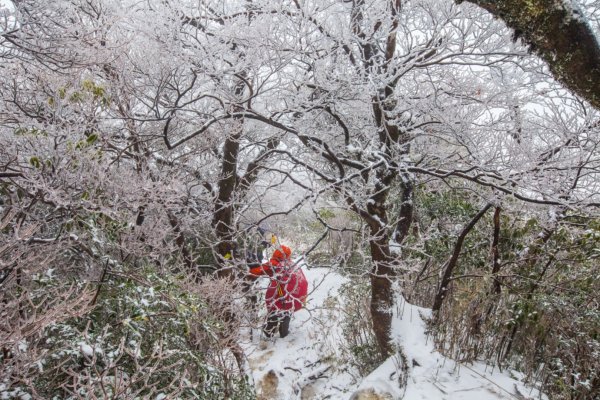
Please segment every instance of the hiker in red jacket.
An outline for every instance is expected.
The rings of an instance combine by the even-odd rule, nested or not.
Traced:
[[[250,269],[249,272],[252,277],[257,277],[265,275],[269,276],[271,281],[267,289],[265,297],[268,314],[267,321],[263,329],[264,332],[267,337],[272,337],[277,328],[282,338],[288,335],[289,331],[289,325],[292,313],[301,309],[306,301],[308,285],[308,283],[302,271],[299,266],[294,266],[291,260],[291,250],[288,246],[281,245],[274,252],[269,262]]]

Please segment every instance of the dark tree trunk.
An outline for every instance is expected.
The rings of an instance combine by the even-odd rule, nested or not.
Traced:
[[[371,258],[373,263],[370,280],[371,282],[371,300],[370,309],[374,332],[380,352],[385,357],[391,355],[393,351],[391,343],[391,329],[393,302],[392,282],[394,275],[388,241],[389,237],[383,230],[378,232],[373,232],[370,241]]]
[[[514,32],[514,36],[520,38],[539,56],[547,63],[554,77],[568,89],[585,99],[596,109],[600,109],[600,46],[593,31],[583,16],[577,10],[577,6],[568,0],[465,0],[483,8],[495,16],[501,18]],[[457,0],[458,4],[463,0]]]
[[[410,176],[407,174],[402,176],[402,195],[401,199],[402,201],[399,212],[398,220],[394,234],[394,239],[396,243],[400,244],[404,242],[410,231],[413,219],[414,208],[413,199],[413,183]]]
[[[490,316],[498,302],[501,291],[501,282],[498,274],[500,270],[499,253],[500,221],[501,207],[496,207],[494,212],[493,221],[494,226],[493,231],[493,236],[491,248],[492,266],[492,283],[489,292],[491,294],[485,315],[485,321]]]
[[[392,285],[395,274],[394,264],[395,260],[392,256],[389,245],[391,234],[388,225],[387,200],[391,183],[397,176],[396,172],[382,168],[376,171],[377,182],[374,186],[372,194],[367,203],[367,212],[362,214],[364,220],[368,223],[370,230],[370,237],[369,241],[372,263],[371,278],[371,303],[370,308],[374,332],[380,352],[384,357],[391,355],[394,349],[391,343],[391,326],[394,300]]]
[[[223,148],[223,153],[222,168],[220,178],[218,185],[218,192],[212,224],[218,241],[217,246],[217,264],[223,268],[225,260],[233,256],[234,244],[234,235],[235,227],[233,226],[234,216],[234,198],[237,180],[237,169],[239,150],[239,141],[241,136],[242,128],[236,126],[236,132],[226,139]],[[222,275],[227,275],[226,269],[218,273]]]
[[[221,171],[218,186],[218,191],[214,211],[212,224],[218,241],[216,250],[217,254],[218,276],[230,276],[232,271],[226,268],[226,259],[232,259],[235,245],[234,238],[235,233],[234,218],[235,213],[234,204],[239,180],[238,169],[240,142],[244,129],[244,117],[237,115],[232,118],[232,130],[228,135],[224,143],[221,164]],[[241,101],[244,93],[246,72],[242,72],[234,89],[234,98]],[[244,110],[241,104],[234,103],[229,106],[232,112],[239,112]],[[237,47],[234,42],[233,49]]]
[[[369,240],[373,265],[371,272],[371,303],[370,308],[374,332],[380,352],[385,357],[391,355],[394,349],[391,343],[391,325],[394,300],[392,286],[395,273],[393,266],[395,261],[391,254],[389,244],[391,233],[388,226],[387,209],[387,200],[391,186],[399,174],[394,161],[399,152],[408,153],[408,135],[400,130],[396,121],[389,123],[386,115],[394,110],[394,83],[389,83],[372,96],[372,106],[375,125],[378,129],[378,138],[385,157],[394,168],[390,168],[386,165],[379,167],[376,172],[377,179],[366,207],[366,212],[359,213],[370,227],[371,238]],[[385,49],[369,39],[372,29],[377,30],[382,26],[376,23],[374,27],[366,27],[363,12],[365,0],[358,0],[353,3],[351,19],[353,32],[359,40],[362,53],[362,67],[366,74],[388,73],[393,77],[394,71],[388,69],[396,48],[396,32],[399,22],[398,16],[401,6],[401,0],[389,0],[392,23],[387,34]],[[408,233],[412,219],[412,184],[408,189],[404,187],[403,201],[400,214],[400,221],[394,233],[394,239],[402,241]],[[379,65],[376,61],[388,61]]]
[[[557,225],[550,229],[544,229],[537,237],[535,241],[529,249],[525,263],[527,271],[532,271],[539,262],[542,255],[542,249],[555,232]],[[498,355],[498,360],[505,360],[510,353],[517,333],[522,324],[522,320],[517,320],[513,326],[509,335],[505,335],[501,341],[502,344],[506,342],[506,346],[501,345]],[[532,299],[534,294],[549,268],[554,260],[551,256],[539,276],[531,282],[529,289],[525,298],[527,302]],[[505,347],[504,351],[501,350]]]
[[[175,240],[176,244],[179,248],[185,264],[189,272],[195,272],[195,268],[193,258],[186,244],[185,239],[184,233],[182,232],[179,219],[173,214],[168,210],[167,214],[169,222],[176,236]]]
[[[496,295],[500,294],[501,290],[501,284],[498,276],[497,276],[500,270],[499,255],[499,251],[498,244],[499,246],[500,226],[500,218],[501,208],[496,206],[494,213],[493,220],[494,225],[493,238],[491,249],[492,261],[492,277],[493,281],[492,286],[491,293]]]
[[[463,229],[458,237],[454,247],[453,253],[446,264],[442,278],[436,295],[434,301],[432,308],[433,312],[438,312],[441,308],[444,299],[445,299],[453,271],[455,268],[465,239],[467,235],[492,205],[488,203],[483,209],[479,211],[467,225]]]

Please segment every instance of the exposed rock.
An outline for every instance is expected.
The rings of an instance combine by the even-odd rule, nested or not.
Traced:
[[[388,393],[380,393],[371,388],[367,389],[362,389],[356,392],[351,396],[350,400],[393,400],[393,396]]]
[[[257,356],[256,356],[249,358],[249,365],[252,370],[260,370],[264,369],[264,366],[272,355],[273,355],[274,351],[275,350],[271,349],[261,354],[260,352]]]
[[[317,394],[314,386],[309,384],[309,385],[303,387],[301,391],[301,400],[311,400],[315,398]]]
[[[274,400],[278,398],[278,392],[279,378],[274,370],[269,370],[261,379],[258,384],[258,389],[257,400]]]

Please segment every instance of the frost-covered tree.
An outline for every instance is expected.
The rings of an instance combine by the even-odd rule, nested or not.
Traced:
[[[192,319],[193,344],[176,347],[190,361],[206,337],[216,338],[240,360],[235,341],[236,319],[235,303],[220,304],[214,295],[222,281],[203,281],[204,286],[193,285],[207,266],[228,280],[236,269],[243,227],[290,215],[306,205],[315,207],[315,216],[325,230],[358,230],[365,236],[367,258],[361,272],[370,277],[371,315],[380,353],[394,353],[390,333],[395,283],[422,261],[412,253],[426,249],[430,238],[419,234],[421,216],[434,197],[450,187],[467,203],[468,219],[439,217],[442,232],[452,231],[458,239],[438,257],[443,259],[434,307],[438,312],[447,300],[465,243],[491,209],[544,215],[540,238],[523,257],[525,265],[535,269],[546,237],[575,212],[586,214],[598,207],[598,119],[594,95],[584,97],[592,106],[568,94],[550,75],[577,93],[599,83],[589,78],[582,87],[566,64],[546,65],[521,46],[505,26],[479,7],[437,0],[399,1],[395,0],[185,1],[138,2],[101,0],[60,1],[18,0],[4,10],[0,34],[0,147],[1,236],[8,245],[0,247],[2,302],[21,312],[16,325],[2,325],[4,358],[24,348],[22,344],[48,332],[56,315],[69,308],[74,318],[88,314],[132,319],[96,306],[117,307],[101,290],[111,286],[136,312],[130,315],[142,327],[147,316],[174,313],[173,327]],[[351,227],[333,225],[318,211],[319,203],[332,200],[359,218]],[[51,304],[40,298],[39,307],[24,307],[26,292],[40,294],[51,279],[57,293],[72,276],[78,283]],[[83,339],[109,340],[95,324],[70,335],[84,342],[79,350],[85,362],[96,349]],[[517,33],[547,60],[554,45],[530,30]],[[507,19],[508,27],[535,26],[531,19],[517,20],[507,10],[477,3]],[[156,367],[163,353],[156,357],[129,374],[134,377]],[[73,383],[97,389],[113,375]],[[208,364],[183,369],[200,382]],[[157,286],[165,289],[163,303],[151,296]],[[127,290],[131,282],[143,283],[134,297]],[[530,12],[544,19],[540,6],[532,3]],[[205,331],[197,316],[214,321]],[[164,383],[179,378],[159,371]],[[208,308],[192,311],[193,302],[203,302]],[[501,273],[498,254],[491,274]],[[25,332],[17,341],[7,338],[18,330]],[[33,365],[34,351],[21,358]],[[113,371],[121,367],[114,357],[110,361]],[[9,372],[22,371],[15,360]],[[138,354],[132,344],[127,357]],[[224,311],[211,314],[210,306]],[[113,341],[111,352],[121,348]]]
[[[573,92],[587,101],[595,108],[600,108],[600,86],[600,45],[597,38],[599,25],[595,15],[597,4],[592,1],[579,2],[570,0],[558,1],[506,1],[466,0],[481,7],[502,20],[512,29],[515,38],[520,38],[538,55],[547,63],[554,77]]]
[[[259,33],[261,58],[257,72],[258,89],[252,89],[252,101],[244,105],[243,118],[280,131],[285,137],[285,147],[269,150],[298,166],[325,185],[319,192],[334,192],[369,225],[372,266],[372,312],[382,353],[389,352],[389,325],[392,293],[391,279],[399,265],[392,248],[408,234],[412,213],[412,193],[416,178],[446,180],[453,177],[465,182],[465,190],[480,190],[484,202],[501,203],[505,194],[527,202],[565,207],[596,206],[595,113],[586,106],[568,98],[545,74],[543,64],[528,56],[526,50],[514,44],[504,27],[476,8],[426,2],[402,5],[395,2],[331,2],[327,3],[293,2],[274,5],[257,2],[252,9],[242,7],[223,12],[221,20],[244,22],[245,31],[236,33],[240,45],[251,49]],[[397,187],[401,201],[398,214],[389,215],[389,192]]]
[[[2,234],[0,281],[2,301],[2,389],[22,390],[43,397],[77,395],[93,397],[107,391],[121,397],[171,395],[228,396],[224,392],[245,388],[238,368],[230,371],[219,351],[236,351],[236,329],[226,330],[236,314],[227,304],[214,305],[216,286],[188,287],[204,271],[199,264],[212,264],[212,250],[215,240],[210,222],[215,214],[215,199],[206,186],[218,177],[220,129],[204,135],[205,140],[174,149],[164,144],[173,126],[183,126],[188,116],[202,114],[208,80],[197,79],[199,66],[186,62],[185,40],[179,40],[168,58],[163,35],[187,34],[176,13],[151,26],[159,10],[118,2],[57,2],[47,7],[45,2],[25,1],[5,10],[2,57],[0,142],[3,148],[0,158]],[[103,367],[88,374],[77,373],[78,363]],[[131,334],[140,339],[124,341]],[[153,336],[141,336],[151,328]]]

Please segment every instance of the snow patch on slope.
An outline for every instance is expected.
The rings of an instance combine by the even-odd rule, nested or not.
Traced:
[[[526,387],[518,378],[519,374],[499,371],[483,363],[461,364],[445,357],[435,350],[430,338],[426,335],[424,318],[428,317],[431,311],[411,305],[399,297],[393,320],[393,336],[403,350],[408,362],[408,376],[406,386],[401,388],[398,382],[402,379],[399,356],[391,357],[370,374],[362,379],[345,363],[340,302],[338,291],[347,279],[328,269],[303,267],[310,284],[310,292],[307,308],[296,313],[290,325],[290,335],[284,339],[276,338],[267,340],[259,337],[261,332],[255,331],[252,339],[244,344],[251,375],[255,383],[259,400],[292,399],[375,399],[435,399],[446,400],[548,399],[538,392]]]

